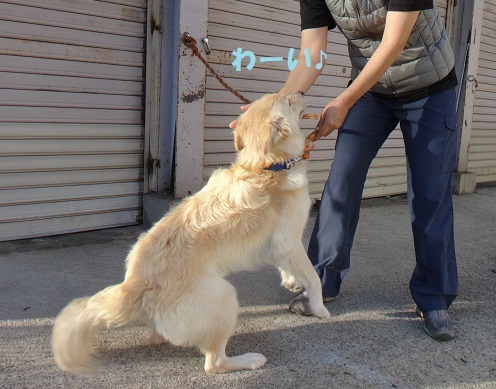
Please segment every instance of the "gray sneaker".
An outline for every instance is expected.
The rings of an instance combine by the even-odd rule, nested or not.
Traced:
[[[446,310],[438,310],[426,312],[422,312],[417,306],[416,308],[416,313],[424,319],[424,329],[427,334],[436,340],[441,341],[449,341],[453,339],[455,335],[454,330],[450,321],[448,314]]]
[[[301,292],[303,293],[298,294],[290,301],[289,306],[289,310],[294,313],[299,315],[308,316],[312,315],[312,313],[309,304],[309,299],[306,292]]]
[[[289,303],[289,310],[294,313],[305,316],[309,316],[313,314],[310,309],[309,303],[309,299],[305,290],[295,296]],[[333,301],[336,298],[332,297],[326,297],[328,298],[323,298],[323,302],[326,303]]]

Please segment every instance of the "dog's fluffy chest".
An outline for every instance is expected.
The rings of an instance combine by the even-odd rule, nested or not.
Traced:
[[[308,186],[307,171],[306,167],[303,163],[299,163],[289,170],[287,172],[285,179],[282,184],[282,189],[291,190],[295,190],[303,188]]]

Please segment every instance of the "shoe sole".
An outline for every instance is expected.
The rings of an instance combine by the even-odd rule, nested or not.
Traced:
[[[429,336],[438,341],[442,341],[442,342],[446,341],[450,341],[454,339],[454,336],[451,335],[446,333],[436,336],[429,332],[429,330],[424,325],[424,330]]]

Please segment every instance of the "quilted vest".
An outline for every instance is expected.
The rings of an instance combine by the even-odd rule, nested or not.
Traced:
[[[384,94],[399,94],[411,92],[428,86],[443,79],[454,68],[454,58],[452,50],[448,42],[445,30],[437,8],[421,11],[404,49],[397,59],[376,84],[371,88],[372,92]],[[379,45],[384,31],[388,0],[326,0],[327,5],[339,29],[344,35],[348,42],[348,50],[352,65],[351,79],[355,79]]]

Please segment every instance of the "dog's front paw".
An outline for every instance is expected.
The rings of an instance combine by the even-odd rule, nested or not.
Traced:
[[[329,319],[331,316],[330,312],[327,309],[323,304],[317,311],[314,315],[321,319]]]

